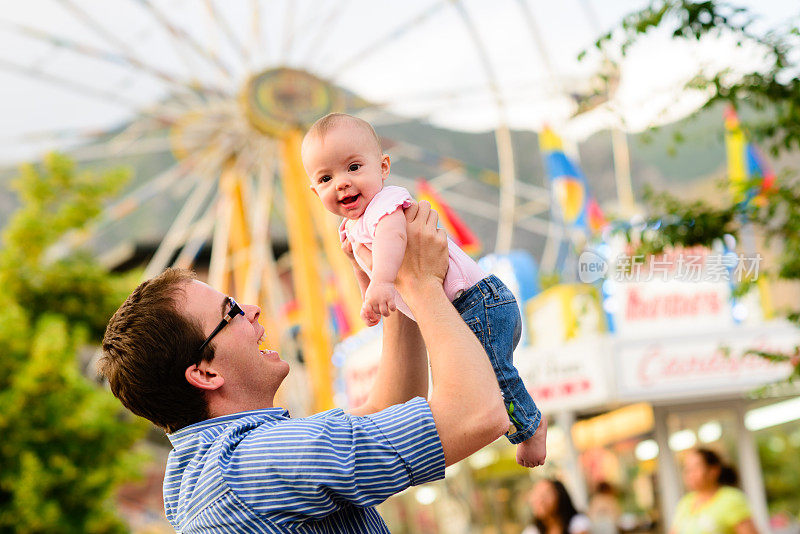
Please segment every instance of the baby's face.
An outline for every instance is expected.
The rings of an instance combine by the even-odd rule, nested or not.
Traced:
[[[311,182],[311,187],[319,197],[326,209],[337,215],[351,219],[357,219],[363,214],[368,204],[383,187],[383,182],[389,175],[390,164],[388,156],[382,153],[370,133],[357,125],[344,123],[327,132],[323,138],[315,137],[305,138],[303,149],[303,164]]]

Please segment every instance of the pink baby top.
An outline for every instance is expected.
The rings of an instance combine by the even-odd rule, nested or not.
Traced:
[[[385,186],[371,201],[362,216],[351,224],[350,228],[346,228],[347,218],[343,221],[339,228],[340,238],[343,243],[345,239],[350,241],[354,251],[358,249],[358,244],[364,244],[371,252],[377,225],[381,218],[396,211],[400,207],[405,208],[411,205],[412,197],[406,189],[398,186]],[[444,289],[448,298],[452,301],[458,292],[470,288],[486,276],[477,264],[448,237],[449,261],[449,267],[444,282]],[[398,309],[413,319],[413,315],[405,302],[398,296],[396,302]],[[355,258],[360,267],[371,277],[371,272],[359,255],[355,253]]]

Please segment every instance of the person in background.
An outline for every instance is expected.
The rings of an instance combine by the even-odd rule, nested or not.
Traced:
[[[608,481],[601,481],[597,485],[590,501],[587,513],[591,521],[593,534],[615,534],[619,531],[617,526],[621,513],[617,491]]]
[[[689,491],[679,502],[669,534],[757,534],[744,493],[735,486],[739,478],[733,468],[723,463],[719,455],[710,449],[698,448],[687,453],[684,459],[683,470],[684,483]]]
[[[542,479],[535,484],[528,497],[528,501],[533,511],[533,524],[527,527],[521,534],[588,534],[591,529],[591,523],[587,516],[577,511],[564,485],[556,479]]]

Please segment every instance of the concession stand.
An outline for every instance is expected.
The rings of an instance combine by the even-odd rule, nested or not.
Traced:
[[[737,467],[760,532],[769,532],[769,519],[762,471],[752,429],[768,427],[771,417],[761,406],[796,400],[798,391],[787,386],[768,388],[789,376],[792,365],[770,362],[747,351],[792,352],[800,343],[800,330],[785,322],[767,318],[765,299],[756,294],[734,299],[729,280],[681,280],[649,276],[630,280],[609,275],[595,283],[558,284],[520,302],[526,329],[525,342],[515,350],[515,364],[538,406],[552,421],[548,460],[558,463],[558,474],[568,487],[578,508],[586,510],[592,486],[608,479],[627,489],[631,509],[648,510],[655,529],[665,532],[683,490],[678,459],[682,450],[704,445],[718,450]],[[380,327],[364,330],[338,346],[333,363],[338,370],[336,403],[343,406],[359,404],[370,387],[380,355]],[[510,278],[509,287],[520,285]]]

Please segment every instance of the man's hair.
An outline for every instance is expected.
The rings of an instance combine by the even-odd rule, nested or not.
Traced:
[[[132,412],[147,419],[168,432],[172,432],[208,418],[207,402],[202,391],[188,383],[184,371],[199,359],[198,349],[205,339],[198,320],[187,317],[178,309],[179,299],[184,293],[186,285],[196,278],[193,272],[180,269],[169,269],[160,275],[142,283],[131,293],[109,321],[102,344],[103,355],[98,364],[98,371],[108,380],[112,393]],[[203,352],[203,360],[213,360],[213,350],[209,347]]]
[[[375,141],[379,153],[382,153],[381,143],[378,136],[370,123],[357,117],[343,113],[331,113],[319,119],[310,127],[305,138],[324,138],[326,134],[335,128],[343,124],[348,123],[354,124],[368,132]]]

